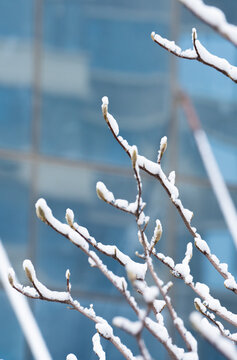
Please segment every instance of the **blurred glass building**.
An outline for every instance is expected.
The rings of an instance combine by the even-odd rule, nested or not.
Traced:
[[[163,162],[166,173],[174,169],[184,206],[194,211],[193,224],[222,262],[228,262],[230,271],[237,275],[235,248],[220,211],[186,120],[176,101],[176,90],[179,86],[189,93],[194,103],[235,203],[237,199],[237,135],[236,109],[237,87],[233,82],[214,70],[196,62],[178,60],[150,40],[150,31],[155,31],[165,37],[176,41],[183,48],[191,47],[191,28],[196,27],[203,44],[213,53],[236,63],[236,49],[199,21],[175,1],[167,0],[128,1],[96,0],[2,0],[0,7],[0,235],[19,278],[26,283],[21,264],[25,258],[30,258],[35,265],[40,280],[52,289],[65,290],[65,272],[68,267],[71,271],[72,293],[84,306],[93,303],[97,313],[109,320],[118,315],[134,318],[126,303],[99,271],[91,268],[86,257],[75,247],[36,218],[34,204],[39,197],[44,197],[58,219],[63,221],[66,208],[73,208],[78,224],[86,226],[95,238],[105,244],[115,244],[135,259],[134,251],[141,250],[137,237],[136,225],[131,217],[112,209],[97,198],[95,190],[96,181],[102,180],[117,197],[135,200],[136,186],[128,157],[114,140],[101,115],[101,98],[105,95],[109,96],[111,112],[118,121],[121,134],[131,144],[137,144],[140,153],[155,161],[161,136],[168,135],[168,147]],[[79,359],[95,359],[90,338],[95,332],[94,325],[78,313],[68,310],[64,305],[33,301],[31,306],[54,359],[64,359],[69,352],[75,353]],[[146,214],[151,216],[148,234],[152,235],[155,218],[162,220],[164,233],[159,245],[161,251],[181,262],[188,241],[192,239],[159,183],[147,176],[143,176],[144,186],[143,200],[147,202]],[[0,358],[8,360],[31,360],[32,356],[28,348],[7,297],[0,286],[0,317],[2,326],[0,332]],[[224,288],[223,281],[199,252],[195,251],[191,266],[195,281],[206,281],[215,296],[219,297],[224,304],[234,310],[234,296]],[[172,278],[162,264],[157,264],[159,275],[166,281],[171,280],[175,283],[171,294],[176,311],[189,324],[188,317],[193,309],[194,293],[180,281]],[[237,1],[209,1],[205,2],[219,6],[224,10],[229,21],[237,24]],[[200,359],[222,359],[212,348],[200,338],[199,349]],[[162,347],[146,335],[148,345],[154,358],[169,359]],[[120,353],[105,340],[103,345],[109,359],[121,359]],[[136,343],[128,336],[117,330],[123,341],[137,353]],[[124,274],[124,269],[109,259],[105,259],[109,268],[119,274]],[[182,343],[170,326],[170,332],[177,343]]]

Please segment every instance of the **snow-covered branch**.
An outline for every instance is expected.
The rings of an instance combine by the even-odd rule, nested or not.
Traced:
[[[183,59],[196,60],[204,64],[213,68],[222,73],[236,83],[237,83],[237,67],[232,65],[225,59],[212,54],[205,48],[197,38],[197,34],[196,29],[192,29],[192,35],[193,49],[182,50],[178,45],[176,45],[174,41],[170,41],[162,37],[154,32],[151,33],[152,40],[160,46],[174,55]]]
[[[209,323],[207,319],[203,318],[202,317],[201,315],[196,312],[193,312],[190,316],[190,320],[194,328],[209,342],[220,352],[228,359],[231,360],[235,360],[237,357],[237,352],[236,348],[233,343],[229,340],[225,339],[217,328]]]
[[[158,180],[167,193],[171,201],[178,211],[184,223],[194,240],[195,247],[204,255],[223,278],[225,287],[237,295],[237,284],[233,276],[228,270],[227,264],[222,263],[211,251],[207,243],[201,237],[191,223],[193,216],[193,212],[183,206],[175,180],[175,171],[171,171],[168,176],[163,172],[161,163],[167,147],[167,136],[161,138],[156,162],[151,161],[139,154],[136,145],[130,146],[127,141],[120,136],[118,123],[108,111],[109,100],[105,95],[102,99],[102,114],[113,136],[130,158],[137,189],[137,197],[130,202],[125,199],[116,199],[112,191],[108,189],[103,182],[98,181],[96,185],[96,191],[99,198],[116,209],[133,216],[136,221],[138,240],[142,248],[141,254],[136,252],[141,262],[136,262],[114,245],[105,245],[90,235],[88,230],[74,221],[74,212],[70,209],[66,210],[66,223],[63,223],[54,217],[52,211],[44,199],[39,199],[36,204],[36,213],[39,219],[48,225],[55,231],[66,238],[86,255],[89,263],[92,268],[96,267],[100,272],[118,291],[136,316],[134,322],[119,315],[113,318],[113,324],[135,338],[141,355],[135,357],[130,349],[121,342],[120,338],[114,335],[113,327],[104,319],[96,314],[92,304],[89,308],[81,306],[79,302],[72,297],[69,268],[66,272],[66,291],[52,291],[39,281],[34,268],[30,260],[24,260],[23,267],[31,286],[24,286],[18,283],[13,269],[9,269],[8,278],[9,282],[16,291],[30,298],[66,304],[69,308],[74,309],[95,323],[96,334],[92,337],[93,350],[100,360],[106,360],[106,355],[101,343],[101,337],[109,341],[115,346],[125,359],[130,360],[140,359],[147,360],[152,360],[149,350],[143,338],[144,329],[162,344],[172,359],[179,360],[198,360],[197,345],[196,339],[187,329],[182,319],[178,316],[168,293],[173,284],[170,280],[166,285],[159,276],[153,264],[156,258],[168,267],[174,277],[181,279],[199,296],[194,299],[194,305],[198,312],[191,314],[191,322],[198,331],[230,360],[236,359],[236,351],[233,347],[233,343],[237,341],[237,333],[230,333],[216,317],[217,316],[234,326],[237,326],[237,316],[222,305],[219,300],[211,295],[209,287],[205,283],[195,282],[190,270],[190,264],[193,254],[193,246],[191,242],[187,244],[187,249],[180,263],[175,264],[173,259],[160,253],[156,250],[162,237],[163,230],[160,220],[156,220],[152,238],[148,239],[146,231],[149,220],[144,211],[146,204],[142,198],[142,180],[140,174],[140,169]],[[172,41],[168,40],[153,32],[151,35],[153,40],[162,47],[176,56],[184,59],[195,60],[214,68],[237,83],[237,67],[231,65],[227,61],[212,54],[203,46],[197,38],[196,29],[192,30],[193,49],[183,50]],[[237,46],[237,27],[228,24],[222,12],[216,8],[205,5],[201,0],[178,0],[200,18]],[[183,347],[178,347],[174,342],[167,329],[163,312],[167,310],[173,324],[183,341]],[[124,276],[120,276],[109,270],[100,253],[112,258],[124,267],[128,282]],[[75,355],[69,354],[66,360],[77,360]],[[136,301],[135,294],[140,298],[141,302]]]
[[[95,353],[96,353],[99,359],[100,360],[106,360],[106,355],[103,349],[101,344],[100,339],[99,333],[96,333],[92,338],[93,345],[93,349]]]
[[[162,169],[161,164],[153,162],[149,160],[143,156],[137,154],[137,163],[140,169],[141,169],[158,180],[166,191],[170,199],[177,209],[183,221],[190,233],[193,237],[196,248],[206,257],[213,266],[225,280],[224,284],[226,288],[232,291],[237,294],[237,285],[233,275],[229,272],[226,264],[220,262],[220,260],[213,254],[212,254],[208,245],[201,237],[198,233],[196,228],[191,225],[191,221],[193,217],[193,212],[183,206],[181,199],[179,197],[179,193],[178,189],[175,185],[175,174],[173,170],[168,177],[165,174]],[[129,157],[131,157],[131,147],[126,140],[121,137],[123,136],[118,136],[119,132],[119,128],[116,121],[116,134],[113,128],[108,119],[108,98],[103,96],[102,101],[102,111],[108,125],[114,137],[121,147],[125,150]]]
[[[22,294],[30,298],[43,300],[53,302],[63,303],[69,306],[88,318],[96,324],[96,328],[99,334],[106,339],[113,343],[115,346],[126,359],[130,360],[134,359],[132,352],[122,343],[118,337],[114,336],[112,327],[108,323],[108,322],[101,317],[97,316],[92,306],[90,308],[86,308],[80,305],[78,301],[73,299],[69,291],[61,292],[57,291],[53,291],[49,289],[38,280],[34,267],[30,260],[26,260],[23,262],[23,266],[25,273],[32,285],[32,287],[28,286],[24,286],[18,283],[16,283],[15,278],[14,269],[9,269],[8,279],[10,283],[13,288]],[[74,359],[75,355],[69,354],[69,359]],[[66,273],[66,278],[68,278],[68,269]]]
[[[201,0],[177,0],[182,4],[196,16],[205,23],[214,29],[215,31],[235,45],[237,45],[237,26],[228,23],[226,19],[225,15],[219,8],[212,6],[207,5]]]
[[[102,273],[117,289],[124,297],[139,318],[142,316],[142,312],[139,308],[135,300],[127,289],[127,283],[125,279],[114,274],[109,270],[107,268],[95,252],[89,249],[89,245],[92,244],[100,251],[111,257],[111,249],[114,253],[115,248],[117,249],[116,259],[120,259],[119,262],[125,265],[128,275],[131,279],[131,271],[134,280],[142,282],[145,276],[147,268],[147,264],[140,264],[133,261],[128,257],[127,257],[116,248],[110,247],[109,250],[102,244],[96,242],[95,239],[90,236],[87,230],[74,222],[74,215],[72,211],[68,209],[66,215],[67,224],[62,223],[54,217],[51,210],[44,199],[39,199],[36,204],[36,213],[39,218],[56,231],[68,239],[88,256],[91,265],[98,268]],[[169,336],[165,339],[154,331],[154,327],[146,318],[144,321],[144,327],[164,345],[172,358],[177,359],[176,352],[176,346],[172,344],[172,340]],[[142,210],[143,206],[142,200],[140,199],[138,194],[136,203],[140,204],[140,206],[135,208],[134,214],[140,226],[147,220]],[[100,186],[103,192],[102,199],[106,198],[108,203],[113,202],[114,198],[113,194],[107,190],[106,186]],[[67,285],[67,289],[70,289],[69,279],[70,275],[68,269],[66,273]],[[140,175],[135,176],[136,180],[140,182]],[[41,293],[38,293],[35,298],[41,298]],[[168,335],[168,333],[166,329],[162,324],[162,329],[164,328]],[[69,296],[71,292],[67,291],[67,296]],[[138,188],[138,193],[141,186],[141,182]],[[36,290],[37,293],[38,288]]]
[[[178,318],[178,317],[171,303],[169,296],[167,296],[167,292],[163,288],[163,282],[158,276],[153,266],[151,254],[155,246],[160,239],[162,234],[162,228],[161,224],[159,220],[156,221],[156,225],[155,227],[154,234],[150,243],[148,241],[145,234],[145,228],[142,228],[142,224],[139,212],[136,215],[136,219],[138,230],[138,237],[142,245],[144,250],[146,263],[149,270],[156,286],[151,288],[146,288],[144,292],[143,291],[143,296],[146,302],[152,304],[156,298],[159,291],[162,296],[172,319],[175,327],[183,339],[188,351],[192,356],[193,359],[198,358],[197,351],[197,343],[195,339],[190,332],[188,332],[183,323],[182,319]],[[136,176],[136,169],[139,168],[138,161],[138,152],[136,155],[136,167],[133,163],[133,167],[135,174],[135,179],[137,180],[138,188],[138,196],[142,197],[141,196],[142,192],[142,186],[140,176]],[[163,141],[161,139],[160,149],[158,157],[158,162],[159,164],[167,145],[167,140]],[[191,260],[190,251],[185,253],[185,261],[188,262]]]
[[[220,304],[219,300],[211,296],[209,287],[206,284],[198,282],[194,283],[193,281],[193,277],[190,273],[190,268],[188,264],[188,258],[189,260],[192,253],[191,247],[192,245],[190,242],[187,246],[187,250],[184,258],[182,263],[175,265],[174,261],[169,257],[167,257],[161,253],[158,253],[153,250],[152,254],[160,261],[164,264],[170,269],[172,274],[176,277],[183,280],[203,301],[202,306],[203,311],[205,314],[211,321],[214,320],[213,313],[215,314],[231,324],[237,327],[237,315],[229,311],[224,307]],[[232,338],[232,336],[228,330],[223,332],[230,338]],[[194,302],[196,307],[200,304],[200,299]],[[207,309],[212,312],[212,313],[206,312],[206,308]],[[219,326],[219,322],[215,325]]]

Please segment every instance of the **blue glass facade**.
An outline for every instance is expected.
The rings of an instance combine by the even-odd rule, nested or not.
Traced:
[[[89,266],[87,258],[82,253],[36,218],[34,204],[39,197],[44,197],[58,219],[63,221],[67,207],[73,209],[78,223],[86,227],[97,240],[107,244],[114,244],[135,259],[135,250],[141,250],[137,238],[137,230],[132,218],[109,207],[96,197],[95,183],[101,179],[117,197],[135,200],[136,186],[130,167],[130,161],[111,135],[101,115],[101,97],[108,94],[110,101],[110,110],[119,123],[121,135],[130,143],[138,146],[139,152],[152,160],[156,159],[161,136],[168,135],[168,148],[162,165],[166,171],[176,170],[178,186],[185,206],[194,211],[193,224],[221,260],[229,263],[230,272],[237,275],[234,246],[208,180],[192,135],[183,113],[176,105],[174,91],[177,83],[190,94],[194,103],[233,198],[237,203],[237,158],[236,85],[219,73],[199,63],[175,58],[152,42],[149,35],[153,30],[168,38],[174,35],[182,48],[191,47],[191,28],[196,26],[201,41],[212,52],[236,63],[235,48],[217,35],[174,1],[168,0],[127,1],[39,0],[2,0],[0,4],[0,219],[0,235],[19,279],[26,283],[21,265],[24,258],[30,258],[35,265],[40,280],[53,289],[65,290],[65,269],[70,268],[73,294],[84,306],[93,303],[97,313],[109,320],[118,315],[134,318],[121,297],[105,278]],[[90,321],[62,305],[33,301],[32,307],[53,358],[62,360],[72,351],[81,359],[94,359],[95,355],[92,351],[91,338],[95,331]],[[147,235],[152,235],[155,218],[159,218],[163,225],[164,234],[160,244],[160,251],[181,261],[188,241],[192,239],[159,183],[145,176],[143,198],[147,203],[146,213],[152,217]],[[0,337],[0,358],[8,360],[29,360],[33,359],[0,283],[0,317],[7,325]],[[224,289],[223,280],[195,250],[191,266],[195,281],[206,281],[223,303],[234,310],[234,297]],[[188,322],[188,315],[193,309],[194,294],[179,280],[174,279],[161,264],[156,264],[161,278],[175,282],[171,294],[176,311]],[[236,1],[223,2],[209,0],[211,4],[224,7],[228,20],[237,24]],[[200,338],[199,349],[200,359],[223,359]],[[164,349],[145,333],[153,358],[167,359]],[[110,359],[120,359],[120,354],[107,342],[102,343]],[[117,330],[123,341],[137,353],[136,343],[128,336]],[[107,266],[118,274],[124,274],[124,270],[114,261],[106,259]],[[179,337],[171,331],[175,341],[179,342]]]

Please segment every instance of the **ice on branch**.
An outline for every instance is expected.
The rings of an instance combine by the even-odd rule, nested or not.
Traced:
[[[102,99],[102,112],[105,119],[108,124],[115,135],[118,136],[119,134],[119,128],[117,123],[113,116],[108,112],[108,107],[109,101],[107,96],[104,96]]]
[[[72,354],[68,354],[66,358],[66,360],[77,360],[77,358],[74,354],[70,353]]]
[[[160,144],[160,148],[158,152],[158,155],[157,162],[160,163],[164,153],[166,151],[167,145],[167,137],[165,136],[161,138]]]
[[[102,345],[101,347],[100,337],[98,333],[96,333],[92,338],[93,346],[93,350],[97,355],[99,359],[100,360],[106,360],[106,356],[104,351],[103,350]]]
[[[114,197],[113,193],[108,190],[103,182],[99,181],[98,183],[97,181],[96,188],[97,194],[100,199],[106,202],[113,202],[115,200]]]

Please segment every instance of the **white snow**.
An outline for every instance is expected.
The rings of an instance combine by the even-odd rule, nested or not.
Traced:
[[[188,209],[184,208],[183,209],[183,213],[189,224],[190,224],[191,221],[193,217],[193,212]]]
[[[105,352],[104,352],[100,342],[100,337],[98,333],[96,333],[92,338],[93,345],[93,349],[95,353],[96,353],[99,358],[99,360],[106,360],[106,357]]]
[[[167,329],[163,325],[159,324],[151,319],[146,317],[145,322],[149,327],[149,328],[153,330],[153,332],[157,334],[163,342],[167,342],[169,339],[169,337]]]
[[[115,344],[115,346],[121,348],[122,350],[126,355],[129,360],[134,360],[134,357],[130,349],[128,349],[125,345],[121,343],[121,341],[119,337],[113,335],[113,330],[111,326],[107,323],[107,321],[101,318],[101,322],[100,322],[96,324],[96,328],[101,335],[105,338],[108,339],[113,338],[113,344]]]
[[[186,253],[185,254],[185,258],[183,259],[183,263],[184,263],[188,264],[190,261],[192,257],[193,249],[192,243],[190,241],[187,245]]]
[[[228,278],[230,279],[226,279],[224,282],[224,285],[229,289],[233,290],[237,290],[237,285],[234,279],[235,278]]]
[[[73,354],[71,353],[67,355],[66,360],[77,360],[77,357]]]
[[[104,338],[109,339],[113,336],[113,331],[112,327],[108,324],[106,320],[103,320],[105,321],[96,324],[96,328],[99,332]]]
[[[143,264],[137,263],[130,259],[126,258],[125,259],[123,258],[125,261],[125,266],[129,279],[131,278],[134,280],[144,280],[146,274],[147,268],[147,264],[145,263]]]
[[[163,300],[161,300],[155,299],[153,303],[154,306],[158,314],[159,313],[160,313],[166,305],[166,302]]]
[[[203,283],[197,282],[195,285],[195,287],[199,293],[201,297],[202,296],[204,298],[208,298],[210,294],[210,290],[208,286],[207,285]]]
[[[188,49],[184,51],[177,45],[176,45],[174,41],[171,41],[159,35],[154,32],[152,32],[151,36],[153,40],[159,44],[160,45],[167,49],[167,50],[180,57],[183,57],[189,59],[193,59],[197,58],[197,55],[194,49]]]
[[[130,334],[134,336],[136,336],[141,329],[142,325],[142,322],[140,321],[131,321],[126,318],[119,316],[113,318],[113,325],[128,332]]]
[[[176,272],[181,275],[184,279],[185,283],[191,283],[193,279],[193,278],[190,274],[190,269],[189,265],[181,263],[180,264],[176,264],[174,270]]]
[[[196,236],[194,240],[195,242],[195,246],[202,252],[208,254],[210,254],[210,249],[205,240],[201,239],[200,235],[198,234],[196,234]]]
[[[156,286],[152,286],[150,287],[146,287],[143,293],[144,300],[148,303],[152,303],[155,299],[158,296],[159,292],[158,288]]]
[[[115,205],[121,208],[125,208],[124,209],[128,208],[128,201],[123,199],[116,199],[115,201]]]
[[[220,263],[219,266],[220,270],[224,273],[228,273],[228,264],[224,263]]]
[[[107,96],[103,96],[105,97],[102,97],[102,106],[105,105],[103,106],[108,106],[109,102],[109,100]]]
[[[168,177],[168,179],[173,186],[175,183],[176,174],[175,171],[171,171]]]
[[[173,269],[175,264],[174,265],[174,260],[170,257],[169,256],[165,256],[165,255],[161,253],[157,253],[158,258],[162,260],[162,262],[163,262],[169,266],[169,267]]]

